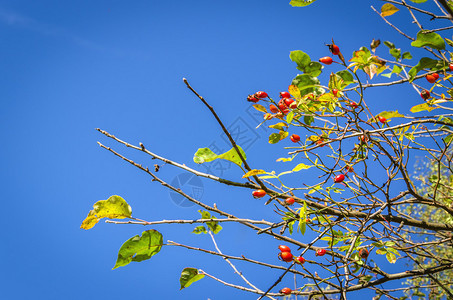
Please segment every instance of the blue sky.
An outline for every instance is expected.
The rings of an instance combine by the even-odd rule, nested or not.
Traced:
[[[151,299],[209,299],[254,298],[206,278],[179,292],[179,276],[182,269],[189,266],[203,269],[232,283],[241,281],[220,258],[173,247],[164,247],[159,254],[147,261],[112,270],[118,250],[126,239],[143,231],[144,227],[100,223],[87,232],[78,227],[95,202],[115,194],[120,195],[130,203],[135,217],[149,220],[198,218],[197,208],[176,206],[166,189],[154,183],[143,173],[98,147],[97,140],[109,145],[149,167],[156,163],[147,157],[119,146],[94,130],[99,127],[132,143],[143,142],[151,151],[203,171],[207,169],[192,162],[196,149],[213,144],[226,148],[220,129],[205,107],[188,90],[182,82],[183,76],[212,104],[226,124],[240,124],[252,128],[258,125],[245,98],[249,94],[262,89],[275,97],[288,86],[297,71],[288,56],[291,50],[304,50],[314,59],[330,54],[324,45],[333,38],[346,55],[377,38],[394,41],[399,48],[407,44],[370,9],[370,5],[381,6],[380,1],[318,1],[307,8],[293,8],[285,1],[51,1],[1,0],[0,5],[0,66],[3,71],[0,76],[0,130],[2,167],[0,171],[3,190],[3,209],[1,238],[0,293],[4,299],[116,299],[143,297]],[[230,223],[218,237],[219,246],[224,253],[258,258],[278,264],[275,253],[278,242],[266,236],[257,241],[255,233]],[[238,215],[275,218],[268,209],[250,197],[250,191],[225,187],[202,179],[203,191],[202,200]],[[257,129],[247,149],[248,161],[252,167],[274,166],[275,159],[284,155],[284,149],[266,143],[270,130]],[[419,96],[407,87],[370,92],[375,111],[385,110],[391,105],[403,111],[420,102]],[[163,233],[164,239],[213,249],[209,236],[189,234],[194,226],[166,225],[154,228]],[[238,267],[261,289],[266,289],[281,274],[237,263]],[[165,165],[159,173],[169,183],[182,172]],[[228,167],[223,176],[234,180],[241,175],[240,170]],[[285,278],[285,283],[291,284],[291,278]],[[416,27],[407,27],[414,34]]]

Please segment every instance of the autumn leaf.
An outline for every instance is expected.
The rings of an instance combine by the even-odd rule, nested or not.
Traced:
[[[121,219],[131,217],[132,211],[130,206],[121,196],[114,195],[105,200],[101,200],[97,202],[93,205],[93,210],[90,211],[88,215],[82,223],[81,228],[86,230],[90,229],[103,218],[116,219]]]
[[[247,172],[247,173],[242,176],[242,178],[246,178],[248,177],[266,173],[266,171],[257,169],[254,169]]]
[[[381,16],[384,17],[392,15],[397,12],[399,11],[399,9],[393,5],[389,3],[385,3],[381,8]]]

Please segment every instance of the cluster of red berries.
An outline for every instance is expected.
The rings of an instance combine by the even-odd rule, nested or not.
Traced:
[[[280,252],[278,255],[279,259],[286,262],[290,262],[293,260],[293,256],[289,247],[285,245],[281,245],[277,248],[279,248]]]
[[[438,78],[439,80],[439,74],[437,73],[431,73],[433,74],[429,74],[425,76],[426,80],[431,83],[435,83]]]
[[[261,99],[267,98],[268,96],[269,95],[265,92],[263,91],[259,91],[252,95],[249,95],[247,98],[248,101],[256,103]]]

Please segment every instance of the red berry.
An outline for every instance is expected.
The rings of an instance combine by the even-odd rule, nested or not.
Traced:
[[[293,260],[293,256],[291,252],[285,252],[287,251],[279,253],[279,255],[280,259],[286,262],[291,262]]]
[[[361,248],[359,251],[359,256],[364,259],[366,259],[368,257],[369,253],[369,251],[365,248]]]
[[[272,113],[276,113],[280,111],[278,109],[275,105],[271,104],[269,108],[270,108],[270,110]]]
[[[439,74],[437,73],[433,73],[431,74],[435,79],[435,80],[439,79]]]
[[[268,97],[268,94],[267,93],[263,91],[260,91],[255,93],[256,97],[260,98],[261,99]]]
[[[295,143],[299,142],[300,140],[300,136],[295,134],[294,134],[290,136],[291,141]]]
[[[420,96],[421,94],[421,97],[425,100],[429,99],[430,97],[430,92],[427,90],[422,90]]]
[[[287,114],[289,111],[289,110],[284,103],[280,104],[278,106],[283,114]]]
[[[289,92],[280,92],[280,98],[291,98],[291,96]]]
[[[286,295],[287,295],[291,294],[292,290],[290,288],[284,287],[286,288],[281,289],[280,292]]]
[[[363,135],[359,137],[359,139],[362,143],[366,143],[368,141],[368,137],[364,135]]]
[[[284,98],[284,102],[286,106],[291,108],[295,108],[295,104],[296,104],[294,101],[294,100],[288,98]]]
[[[289,198],[288,198],[285,200],[286,204],[291,205],[295,203],[295,199],[291,197]]]
[[[326,250],[324,249],[318,249],[316,252],[316,256],[322,256],[326,254]]]
[[[453,71],[453,63],[450,63],[449,66],[450,71]]]
[[[336,183],[340,183],[341,182],[345,179],[345,175],[344,174],[340,174],[338,175],[334,178],[334,182]]]
[[[431,75],[433,74],[429,74],[425,76],[426,80],[431,83],[435,83],[436,79],[435,76]]]
[[[331,57],[325,56],[327,57],[323,57],[319,59],[320,62],[325,64],[328,65],[332,64],[333,60]]]
[[[358,104],[356,102],[350,101],[348,105],[352,107],[351,108],[355,109],[358,108]]]
[[[340,52],[340,50],[338,46],[334,44],[330,45],[329,44],[329,49],[333,55],[338,55]]]
[[[304,264],[305,260],[302,256],[300,256],[296,258],[296,262],[301,263],[299,264]]]
[[[378,116],[379,121],[382,123],[386,123],[387,121],[388,120],[384,117],[380,116]]]
[[[338,97],[338,90],[336,89],[332,89],[332,94],[336,97]]]
[[[250,95],[247,97],[247,101],[256,103],[260,100],[257,96],[256,98],[256,95]]]
[[[288,246],[284,245],[281,245],[278,247],[281,252],[291,252],[290,248]]]
[[[347,166],[346,168],[346,172],[354,172],[354,170],[352,166]]]
[[[265,196],[266,194],[267,193],[263,190],[261,189],[257,190],[256,190],[252,192],[253,197],[256,198],[260,198]]]

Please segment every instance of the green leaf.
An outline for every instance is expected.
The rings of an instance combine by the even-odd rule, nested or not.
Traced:
[[[414,3],[423,3],[427,1],[428,0],[408,0]]]
[[[312,116],[304,116],[304,123],[308,125],[311,125],[314,121],[314,117]]]
[[[199,227],[198,225],[195,229],[194,227],[194,230],[191,232],[196,234],[200,234],[202,233],[207,234],[207,230],[206,230],[205,226],[201,225]]]
[[[217,159],[222,159],[230,161],[236,164],[236,165],[240,166],[242,165],[242,161],[239,156],[235,149],[233,148],[226,152],[222,154],[218,155],[208,148],[199,148],[195,154],[194,157],[194,162],[198,164],[201,164],[205,162],[210,162]],[[246,157],[245,153],[240,146],[237,146],[242,155],[243,158],[246,159]]]
[[[392,77],[390,76],[395,73],[398,74],[402,71],[402,68],[396,65],[394,65],[392,71],[392,72],[385,74],[381,74],[381,75],[386,77],[388,78]]]
[[[301,71],[304,71],[305,67],[311,62],[309,55],[300,50],[290,51],[290,59],[297,64],[297,69]]]
[[[180,279],[180,290],[181,290],[188,287],[193,283],[201,279],[205,276],[204,274],[200,274],[197,269],[193,268],[184,268],[181,274]]]
[[[319,62],[315,62],[310,59],[309,55],[300,50],[290,51],[290,59],[295,62],[296,62],[297,66],[297,69],[307,74],[308,75],[315,77],[319,76],[321,74],[321,70],[323,67]]]
[[[354,82],[354,78],[352,74],[347,70],[343,70],[336,73],[343,81],[344,86],[343,88],[348,85]]]
[[[143,232],[141,237],[137,235],[127,240],[121,247],[119,251],[117,260],[115,265],[113,269],[123,266],[128,265],[132,261],[140,262],[148,259],[160,251],[163,243],[163,238],[161,233],[155,230],[148,230]]]
[[[400,10],[393,5],[389,3],[385,3],[381,8],[381,16],[385,17],[388,16],[392,15]]]
[[[319,95],[324,93],[324,89],[320,87],[320,81],[316,78],[306,74],[300,74],[295,77],[292,82],[292,85],[295,85],[300,91],[301,97],[310,93],[314,93],[315,95]]]
[[[395,48],[395,46],[392,42],[388,41],[385,41],[383,42],[384,44],[385,45],[391,49]]]
[[[290,111],[286,117],[286,121],[288,124],[292,124],[291,123],[294,117],[294,111]]]
[[[453,41],[447,38],[445,38],[446,43],[450,46],[453,47]]]
[[[222,227],[223,226],[219,225],[219,222],[213,221],[209,222],[206,223],[206,224],[211,231],[215,234],[219,233],[222,229]],[[211,216],[211,214],[207,211],[198,210],[198,211],[201,215],[202,219],[216,219],[216,217],[215,216]]]
[[[269,143],[272,144],[278,143],[281,139],[282,140],[287,137],[289,133],[285,131],[281,131],[278,133],[272,133],[269,137]]]
[[[306,229],[306,221],[307,215],[306,217],[307,205],[305,201],[304,200],[304,205],[300,208],[298,214],[299,212],[299,224],[298,228],[304,236]]]
[[[130,205],[121,197],[116,195],[112,195],[106,200],[101,200],[96,202],[93,206],[93,210],[90,211],[85,219],[81,224],[81,228],[87,230],[92,228],[98,223],[100,219],[104,218],[115,219],[120,219],[127,218],[131,217],[132,211]]]
[[[438,34],[434,32],[426,32],[422,30],[417,33],[417,39],[410,44],[414,47],[423,47],[425,46],[433,48],[438,50],[442,50],[445,49],[445,42],[442,37]]]
[[[307,6],[311,4],[317,0],[291,0],[289,4],[294,7],[302,7]]]
[[[315,77],[319,76],[322,72],[323,67],[321,63],[312,61],[312,62],[309,63],[304,70],[304,73],[309,75]]]
[[[412,59],[412,56],[410,52],[404,52],[402,56],[402,59]]]
[[[445,143],[445,144],[449,144],[451,143],[453,138],[453,134],[451,134],[449,135],[444,138],[443,139]]]
[[[288,229],[290,234],[294,233],[293,232],[293,226],[295,222],[296,221],[292,221],[288,223]]]
[[[434,68],[437,66],[440,61],[435,60],[427,57],[422,57],[424,58],[421,58],[418,64],[412,68],[411,69],[408,73],[410,78],[410,81],[412,81],[417,74],[422,70],[426,68],[429,69]]]
[[[395,59],[395,60],[399,60],[399,59],[401,55],[401,49],[393,48],[394,49],[390,49],[389,52]]]

